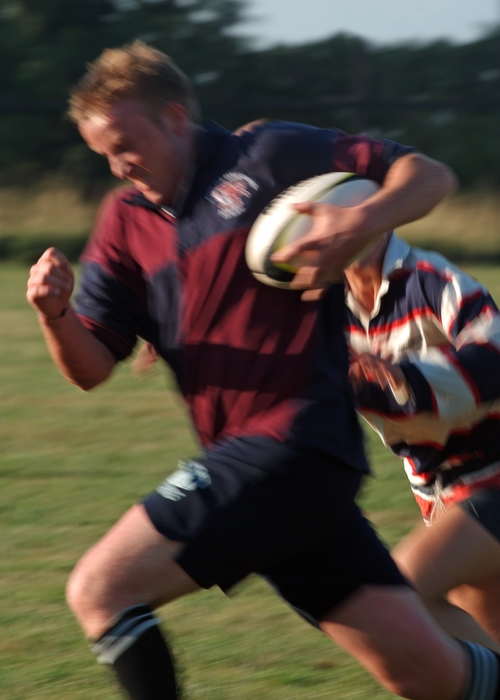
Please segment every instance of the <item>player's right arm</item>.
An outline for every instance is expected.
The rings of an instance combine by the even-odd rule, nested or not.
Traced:
[[[299,289],[321,289],[337,279],[341,270],[370,242],[382,234],[426,215],[446,196],[452,192],[455,186],[454,176],[447,166],[418,153],[409,152],[397,157],[390,165],[381,184],[380,190],[359,205],[348,207],[340,207],[329,204],[307,203],[296,205],[296,209],[313,217],[313,224],[309,232],[298,241],[285,246],[271,256],[274,263],[285,263],[307,251],[317,252],[317,263],[299,270],[291,286]],[[356,162],[354,168],[349,161],[344,169],[364,174]],[[317,294],[306,294],[303,298],[316,298]]]
[[[116,359],[106,345],[96,338],[94,334],[83,325],[70,305],[70,300],[74,285],[74,277],[72,269],[64,255],[55,248],[49,248],[31,269],[28,282],[27,297],[28,301],[37,312],[49,351],[56,365],[66,379],[83,390],[89,390],[106,380],[111,373],[116,363]]]

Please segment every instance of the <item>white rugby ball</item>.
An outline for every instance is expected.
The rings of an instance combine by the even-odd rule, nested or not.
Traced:
[[[282,192],[260,214],[251,228],[246,245],[246,262],[253,275],[260,281],[268,285],[284,289],[290,289],[290,283],[298,269],[307,260],[295,261],[295,266],[290,263],[272,263],[270,259],[271,255],[286,245],[298,240],[308,233],[312,225],[312,217],[294,210],[291,205],[308,201],[329,203],[343,207],[348,207],[358,205],[377,192],[380,186],[374,181],[354,173],[336,172],[321,175],[302,181]]]

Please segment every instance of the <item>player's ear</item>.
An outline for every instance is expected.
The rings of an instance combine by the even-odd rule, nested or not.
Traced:
[[[161,120],[170,131],[172,131],[178,135],[184,135],[188,127],[190,120],[187,108],[176,102],[166,102],[161,110]]]

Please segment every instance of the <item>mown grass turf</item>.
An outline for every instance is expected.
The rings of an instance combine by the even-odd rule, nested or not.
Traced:
[[[156,486],[176,464],[177,458],[195,453],[196,448],[183,407],[163,369],[142,382],[133,377],[128,366],[121,367],[109,383],[88,395],[65,383],[49,360],[34,313],[23,299],[28,270],[3,263],[0,267],[0,437],[2,449],[0,460],[0,626],[0,696],[1,700],[116,700],[120,697],[105,670],[96,665],[63,600],[66,578],[79,556],[136,500]],[[295,616],[259,579],[251,578],[229,599],[214,589],[177,602],[161,611],[178,657],[188,700],[255,700],[284,700],[329,698],[387,700],[391,696],[380,689],[348,656]],[[400,464],[372,436],[368,438],[376,475],[366,486],[362,501],[388,543],[393,543],[419,519]],[[485,280],[500,297],[499,268],[474,269],[475,276]]]

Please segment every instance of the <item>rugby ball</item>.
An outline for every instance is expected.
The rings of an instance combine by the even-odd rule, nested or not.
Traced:
[[[302,181],[279,194],[261,213],[255,221],[248,235],[245,252],[247,265],[254,276],[260,281],[268,285],[284,289],[290,289],[290,283],[299,268],[308,262],[307,252],[304,257],[286,263],[273,263],[270,259],[271,255],[286,245],[298,240],[308,233],[312,225],[312,217],[294,210],[292,204],[311,201],[328,203],[343,207],[356,206],[377,192],[380,186],[376,182],[353,173],[336,172],[321,175]]]

